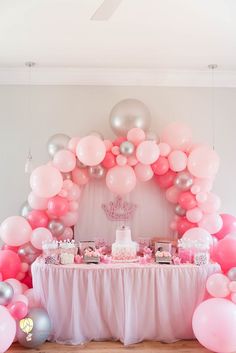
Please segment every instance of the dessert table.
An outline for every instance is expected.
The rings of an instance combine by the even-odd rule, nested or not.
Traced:
[[[52,322],[53,330],[50,340],[60,343],[75,344],[80,344],[93,340],[99,341],[106,340],[119,340],[126,345],[148,340],[153,340],[167,342],[172,342],[182,339],[194,339],[191,322],[193,313],[197,305],[203,300],[205,293],[205,284],[208,276],[221,270],[218,264],[211,264],[202,266],[188,265],[164,265],[152,264],[140,265],[139,263],[86,265],[87,264],[61,266],[53,265],[45,265],[39,258],[32,266],[33,285],[36,297],[40,300],[42,305],[48,312]]]

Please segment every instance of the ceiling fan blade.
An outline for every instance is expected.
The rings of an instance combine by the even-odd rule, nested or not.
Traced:
[[[120,4],[122,0],[104,0],[103,2],[95,12],[91,18],[91,20],[96,21],[105,21],[109,19],[113,14],[116,10]]]

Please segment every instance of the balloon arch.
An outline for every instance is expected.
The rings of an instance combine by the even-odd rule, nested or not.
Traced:
[[[125,116],[124,109],[127,113],[127,105],[132,103],[126,101],[114,108],[111,114],[111,126],[118,137],[114,140],[103,139],[99,133],[92,133],[84,137],[69,137],[63,134],[58,134],[51,137],[48,144],[48,150],[52,160],[34,170],[30,177],[30,185],[32,190],[28,197],[28,201],[21,210],[21,216],[8,217],[1,225],[1,237],[5,244],[0,252],[0,273],[2,280],[15,279],[31,288],[30,266],[42,250],[42,243],[56,238],[58,240],[73,239],[73,226],[78,222],[78,211],[80,195],[84,186],[92,179],[105,179],[107,187],[112,193],[122,196],[132,191],[135,187],[137,180],[144,182],[154,178],[158,186],[165,191],[166,198],[174,207],[175,215],[170,225],[171,230],[178,233],[179,239],[192,228],[192,235],[196,238],[207,235],[212,235],[215,242],[219,239],[225,238],[217,243],[220,250],[216,254],[216,258],[226,272],[236,265],[236,260],[228,257],[227,254],[234,249],[236,254],[236,246],[232,246],[232,241],[236,239],[224,237],[231,231],[236,229],[235,217],[228,215],[219,215],[220,199],[217,195],[211,192],[214,179],[219,167],[219,158],[217,154],[210,146],[193,143],[191,129],[184,124],[180,123],[173,123],[167,126],[161,134],[159,142],[154,133],[147,131],[150,121],[146,107],[139,102],[136,106],[140,114],[134,114],[134,119],[130,119],[130,112]],[[220,248],[222,241],[227,241],[225,247]]]

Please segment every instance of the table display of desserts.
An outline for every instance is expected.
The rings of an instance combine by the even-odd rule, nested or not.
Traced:
[[[116,241],[111,245],[101,239],[96,241],[82,241],[76,244],[74,240],[70,241],[69,240],[44,242],[42,247],[43,251],[42,257],[45,264],[50,265],[90,264],[128,263],[151,264],[155,263],[158,265],[177,265],[184,264],[205,265],[210,262],[210,258],[209,253],[210,249],[209,245],[195,240],[182,239],[178,241],[177,247],[172,245],[171,241],[158,241],[147,238],[141,238],[136,242],[132,240],[130,227],[123,226],[116,230]]]

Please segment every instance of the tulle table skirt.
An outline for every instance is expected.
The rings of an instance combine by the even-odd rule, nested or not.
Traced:
[[[205,298],[205,286],[208,276],[220,270],[218,264],[211,264],[203,266],[187,265],[127,264],[73,265],[64,266],[46,265],[38,260],[32,265],[33,284],[36,296],[40,300],[42,305],[48,312],[52,323],[53,331],[50,339],[59,343],[80,344],[93,340],[99,341],[106,340],[119,340],[126,345],[148,340],[153,340],[167,342],[172,342],[182,339],[194,339],[191,322],[193,313],[198,304]]]

